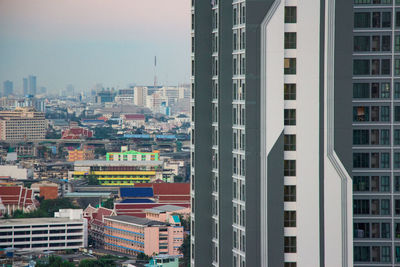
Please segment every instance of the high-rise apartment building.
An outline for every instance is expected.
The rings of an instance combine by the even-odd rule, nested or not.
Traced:
[[[37,92],[37,77],[32,75],[31,74],[28,78],[29,82],[29,94],[33,95],[35,96]]]
[[[192,213],[191,266],[231,266],[238,267],[269,266],[274,267],[353,266],[352,226],[351,135],[351,97],[352,1],[346,0],[284,0],[214,0],[210,1],[192,0],[192,127]]]
[[[47,128],[47,122],[44,113],[37,111],[31,108],[17,108],[13,111],[0,111],[0,140],[30,140],[45,139]]]
[[[400,123],[400,30],[400,0],[354,0],[353,46],[353,166],[354,238],[354,266],[400,266]]]
[[[8,80],[3,83],[3,96],[8,96],[13,94],[13,82]]]
[[[147,88],[142,86],[140,87],[134,87],[134,104],[138,106],[145,107],[146,105],[146,100],[148,95]]]
[[[28,87],[29,89],[28,84],[28,80],[27,78],[23,78],[23,94],[24,96],[28,94]]]

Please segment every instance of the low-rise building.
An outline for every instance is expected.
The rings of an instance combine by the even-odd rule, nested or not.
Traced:
[[[56,183],[54,183],[46,181],[41,181],[43,182],[33,183],[31,186],[32,191],[33,189],[34,194],[44,198],[45,199],[54,199],[58,198],[59,192],[59,185]]]
[[[91,237],[93,242],[93,246],[97,248],[104,248],[104,218],[110,216],[116,216],[116,214],[114,210],[109,209],[102,207],[96,208],[90,205],[84,210],[84,216],[88,221],[88,233],[90,237]]]
[[[81,149],[68,150],[68,161],[72,162],[74,161],[93,160],[94,160],[95,156],[94,149],[88,148],[89,147],[85,147]]]
[[[20,168],[19,166],[13,165],[0,165],[0,175],[3,176],[8,176],[12,178],[13,179],[21,180],[25,180],[33,177],[33,171],[32,169]]]
[[[164,206],[160,206],[145,210],[146,214],[146,218],[148,219],[169,223],[173,225],[180,226],[181,226],[181,222],[179,216],[180,215],[187,218],[190,216],[190,212],[191,212],[190,208],[180,207],[182,206],[168,205],[162,205]]]
[[[184,232],[183,227],[177,226],[171,226],[170,224],[133,216],[120,215],[122,216],[106,217],[104,220],[105,224],[104,233],[104,243],[105,249],[119,252],[131,255],[136,255],[139,253],[143,253],[147,255],[167,254],[174,255],[180,255],[179,248],[183,244]]]
[[[170,255],[162,254],[164,255],[153,256],[149,263],[144,266],[146,267],[179,267],[179,256],[174,255]]]
[[[15,219],[4,219],[0,221],[0,249],[11,248],[21,251],[34,251],[76,249],[82,248],[87,246],[87,222],[82,215],[82,210],[67,210],[69,209],[56,212],[54,218],[37,218]]]
[[[111,161],[94,160],[90,161],[76,161],[74,164],[74,171],[69,173],[69,178],[73,179],[82,178],[88,179],[94,177],[102,185],[110,185],[114,186],[118,185],[132,185],[140,183],[148,183],[162,177],[162,166],[163,162],[159,161]]]
[[[122,146],[121,148],[121,152],[110,152],[106,154],[106,160],[109,161],[159,161],[159,151],[147,152],[141,152],[132,150],[128,151],[126,146]]]
[[[39,204],[34,197],[33,190],[22,186],[0,186],[0,199],[6,210],[6,213],[10,215],[16,210],[21,210],[25,212],[29,212],[35,210]]]

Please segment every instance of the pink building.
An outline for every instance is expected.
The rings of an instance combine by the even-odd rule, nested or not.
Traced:
[[[133,216],[121,215],[119,216],[108,217],[104,218],[104,248],[108,250],[115,251],[126,254],[135,255],[139,253],[143,253],[150,256],[159,254],[180,255],[179,248],[183,244],[184,232],[183,227],[179,226],[173,226],[167,223]]]
[[[145,210],[146,216],[147,219],[159,221],[168,223],[173,224],[171,225],[181,226],[181,223],[178,215],[182,215],[183,217],[188,218],[190,215],[191,210],[188,208],[172,205],[162,205],[164,206],[155,207],[151,209],[147,209]]]

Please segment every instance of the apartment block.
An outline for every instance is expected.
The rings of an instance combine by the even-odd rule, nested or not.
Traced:
[[[18,108],[13,111],[0,111],[0,140],[32,140],[45,139],[47,128],[47,122],[44,113],[35,111],[35,109],[31,108]]]
[[[352,1],[344,0],[329,1],[301,0],[216,0],[210,1],[192,0],[192,72],[191,81],[192,97],[191,104],[192,112],[191,203],[192,207],[191,266],[273,266],[296,267],[325,266],[353,266],[352,236],[351,123],[352,35]]]
[[[147,255],[161,254],[176,255],[180,255],[179,248],[183,241],[183,227],[177,226],[171,226],[170,224],[166,223],[133,216],[122,215],[118,216],[108,217],[104,218],[104,245],[105,249],[119,252],[131,255],[136,255],[139,253],[144,253]]]
[[[400,40],[400,1],[396,0],[355,0],[353,7],[354,16],[353,29],[353,88],[352,92],[353,112],[353,144],[353,175],[354,266],[400,266],[400,260],[400,144]]]

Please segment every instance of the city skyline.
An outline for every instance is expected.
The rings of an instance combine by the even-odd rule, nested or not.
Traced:
[[[78,1],[59,1],[55,4],[47,0],[42,0],[32,3],[19,0],[2,0],[0,4],[0,37],[2,41],[0,45],[0,81],[10,80],[14,82],[14,90],[18,92],[23,90],[22,78],[32,74],[38,77],[38,87],[43,86],[48,88],[49,93],[56,93],[72,83],[78,91],[90,89],[96,84],[101,83],[108,87],[124,88],[131,83],[152,85],[154,80],[154,56],[157,56],[157,75],[159,83],[167,85],[189,82],[190,13],[189,4],[182,0],[172,0],[166,3],[153,0],[144,2],[121,0],[111,2],[106,0],[96,1],[92,0]]]

